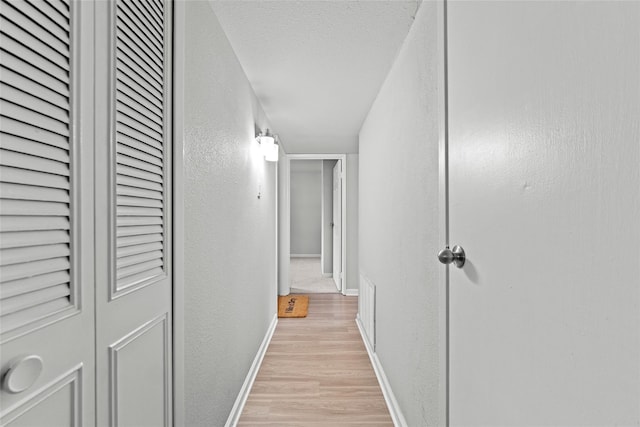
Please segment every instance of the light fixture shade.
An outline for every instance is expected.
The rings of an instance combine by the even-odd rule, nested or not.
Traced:
[[[261,148],[263,155],[267,156],[271,151],[275,143],[275,140],[273,136],[263,135],[264,136],[260,136],[259,140],[261,147]]]
[[[275,144],[272,144],[270,149],[268,153],[265,153],[265,160],[268,161],[273,162],[277,162],[279,158],[279,145]]]

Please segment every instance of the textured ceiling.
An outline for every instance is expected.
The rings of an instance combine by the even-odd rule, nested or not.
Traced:
[[[280,1],[276,0],[248,1],[209,0],[273,127],[273,132],[278,134],[288,153],[332,153],[357,152],[358,132],[412,23],[420,1],[386,0]]]

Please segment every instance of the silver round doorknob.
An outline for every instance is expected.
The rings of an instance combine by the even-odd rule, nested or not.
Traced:
[[[463,248],[457,245],[450,250],[448,246],[446,247],[438,253],[438,258],[441,263],[447,265],[453,263],[456,267],[461,268],[464,266],[466,257]]]

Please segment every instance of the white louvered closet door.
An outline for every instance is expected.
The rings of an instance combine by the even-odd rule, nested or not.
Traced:
[[[92,148],[93,59],[92,6],[91,2],[71,3],[67,0],[0,0],[0,315],[2,387],[0,394],[0,425],[69,425],[92,424],[94,417],[94,318]]]
[[[97,248],[97,369],[100,374],[97,381],[98,425],[163,426],[172,424],[172,385],[171,321],[172,299],[171,243],[171,55],[171,3],[160,0],[114,0],[96,3],[96,31],[100,36],[96,41],[97,94],[96,133],[96,240],[104,243]]]

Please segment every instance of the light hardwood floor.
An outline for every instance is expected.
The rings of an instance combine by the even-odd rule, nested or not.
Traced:
[[[310,294],[309,315],[302,319],[280,319],[240,419],[238,426],[307,426],[311,427],[334,426],[392,427],[393,425],[380,388],[355,322],[357,307],[357,297],[346,297],[339,294]]]

